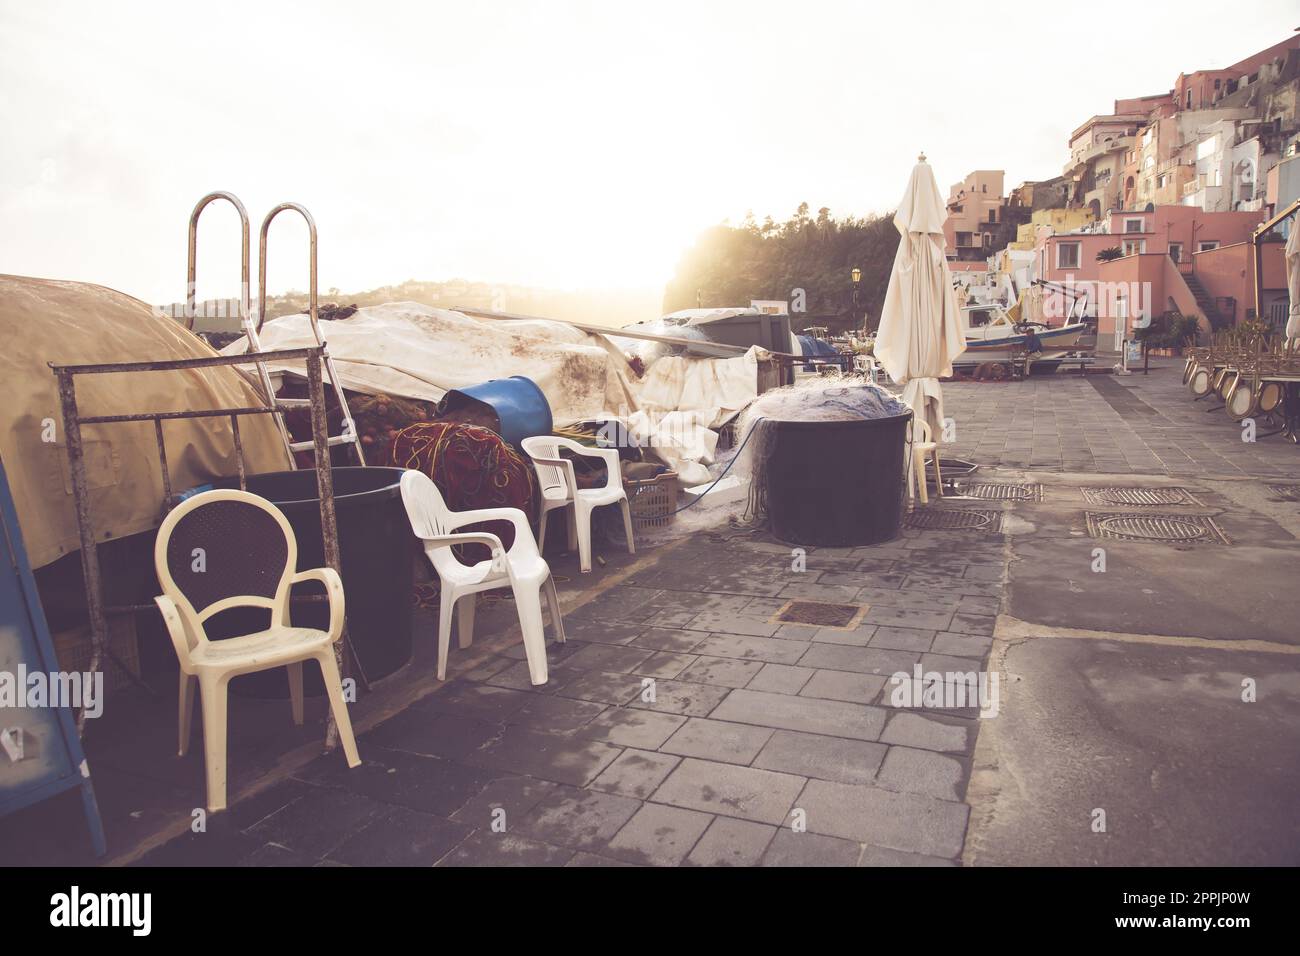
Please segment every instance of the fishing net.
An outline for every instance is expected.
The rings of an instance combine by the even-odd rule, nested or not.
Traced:
[[[391,465],[420,470],[434,481],[450,510],[455,512],[504,507],[519,509],[532,520],[535,513],[533,467],[496,433],[482,427],[450,422],[426,422],[411,425],[399,431],[392,441]],[[497,535],[508,550],[513,541],[513,525],[503,520],[459,527],[458,532],[483,531]],[[470,563],[489,559],[489,550],[484,544],[461,545],[457,553],[461,560]]]

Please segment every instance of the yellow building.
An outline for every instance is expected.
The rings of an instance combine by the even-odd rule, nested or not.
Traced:
[[[1095,218],[1091,209],[1086,207],[1072,209],[1060,208],[1039,210],[1034,212],[1030,221],[1018,227],[1016,242],[1010,244],[1008,248],[1024,251],[1031,251],[1035,248],[1039,228],[1048,227],[1052,233],[1070,232],[1091,223]]]

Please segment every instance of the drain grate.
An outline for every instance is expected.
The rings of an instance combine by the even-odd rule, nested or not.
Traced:
[[[841,629],[849,629],[857,626],[868,609],[868,605],[850,604],[837,604],[811,601],[791,600],[779,609],[772,619],[772,623],[789,623]]]
[[[1128,506],[1151,506],[1202,505],[1186,488],[1180,487],[1158,488],[1136,487],[1080,487],[1084,497],[1092,504]]]
[[[1044,498],[1042,484],[1031,483],[1027,484],[1015,483],[972,483],[960,486],[960,494],[973,498],[1004,501],[1040,501]]]
[[[1276,496],[1278,500],[1293,502],[1300,502],[1300,485],[1271,484],[1266,487]]]
[[[1088,533],[1094,538],[1103,538],[1181,544],[1191,544],[1209,542],[1230,543],[1226,535],[1210,517],[1179,514],[1111,514],[1086,512]]]
[[[905,523],[909,528],[928,530],[979,530],[997,532],[1001,527],[1001,512],[965,509],[943,509],[927,508],[905,515]]]

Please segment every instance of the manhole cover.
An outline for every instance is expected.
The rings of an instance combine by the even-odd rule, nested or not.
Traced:
[[[1269,484],[1268,489],[1281,500],[1294,502],[1300,501],[1300,485],[1285,485]]]
[[[792,600],[786,603],[772,619],[774,623],[788,623],[844,629],[855,627],[868,610],[868,605],[850,604],[837,604],[820,602]]]
[[[973,530],[996,531],[1000,530],[1000,512],[963,509],[943,509],[927,508],[913,512],[905,517],[905,524],[914,529],[937,530]]]
[[[1106,505],[1141,506],[1200,505],[1201,503],[1184,487],[1162,488],[1130,487],[1081,487],[1084,497],[1092,503]]]
[[[1211,518],[1202,516],[1171,514],[1105,514],[1086,512],[1088,531],[1092,537],[1182,544],[1215,541],[1228,544],[1227,537]]]
[[[1042,486],[1038,484],[996,483],[972,483],[960,487],[960,493],[966,496],[980,499],[1010,501],[1033,500],[1038,501],[1042,500],[1043,494]]]

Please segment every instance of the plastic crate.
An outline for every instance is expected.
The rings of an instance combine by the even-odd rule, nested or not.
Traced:
[[[634,529],[666,526],[674,520],[677,508],[678,492],[677,473],[669,471],[651,479],[636,481],[625,481],[624,486],[627,493]]]

